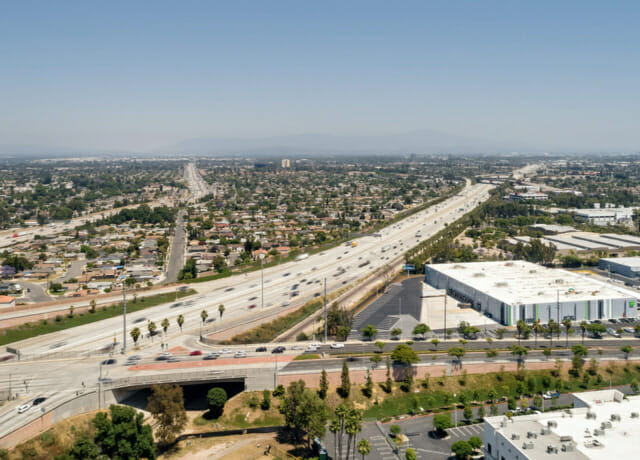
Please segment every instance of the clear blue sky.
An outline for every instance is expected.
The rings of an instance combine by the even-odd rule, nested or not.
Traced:
[[[370,135],[432,129],[468,136],[546,146],[640,148],[640,2],[540,1],[238,1],[85,1],[3,2],[0,20],[0,143],[147,150],[195,137],[253,137],[311,133]]]

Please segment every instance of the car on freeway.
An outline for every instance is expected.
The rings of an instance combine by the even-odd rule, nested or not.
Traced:
[[[284,273],[283,276],[284,277],[286,277],[290,275],[292,273],[286,272],[288,273]]]
[[[319,347],[311,345],[309,345],[305,350],[305,352],[314,352],[319,350]]]
[[[112,365],[117,363],[117,360],[112,358],[111,358],[104,360],[100,363],[103,365]]]
[[[172,363],[179,362],[180,360],[179,358],[172,356],[173,357],[169,357],[167,360],[168,363]]]
[[[139,318],[135,320],[134,319],[134,323],[138,323],[142,322],[146,320],[146,317],[141,317],[143,318]],[[176,306],[179,306],[177,303]]]
[[[31,404],[29,403],[28,403],[20,405],[17,409],[17,411],[20,415],[21,414],[25,412],[31,408]]]
[[[332,343],[330,346],[330,348],[335,349],[340,349],[344,348],[344,343]]]
[[[172,354],[168,352],[163,352],[162,354],[156,357],[156,360],[167,360],[172,357]]]
[[[35,399],[34,398],[33,405],[35,406],[40,404],[47,400],[47,398],[45,397],[39,397]]]
[[[200,350],[195,350],[191,352],[190,351],[190,356],[198,356],[202,355],[202,351]]]
[[[232,287],[228,287],[230,288],[225,289],[225,292],[229,292],[234,290],[236,288]]]
[[[252,309],[256,308],[257,305],[256,304],[252,304],[250,305],[249,305],[248,309]]]
[[[220,350],[220,354],[227,354],[232,353],[232,350],[228,348],[224,348]]]
[[[292,350],[302,350],[305,348],[301,345],[296,345],[292,347]]]
[[[282,346],[278,346],[274,348],[271,353],[283,353],[286,349],[286,348]]]
[[[244,351],[238,351],[234,354],[234,358],[243,358],[247,357],[247,353]]]
[[[206,360],[214,360],[218,358],[219,356],[219,354],[214,352],[210,352],[212,353],[208,353],[204,358]]]
[[[250,298],[247,300],[252,301],[257,299],[257,296],[254,296]]]
[[[256,352],[266,352],[267,350],[268,349],[264,346],[260,346],[255,349]]]

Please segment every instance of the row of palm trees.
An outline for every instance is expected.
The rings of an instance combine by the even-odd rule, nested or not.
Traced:
[[[521,338],[528,339],[529,335],[533,332],[535,337],[535,347],[537,345],[538,334],[549,334],[550,346],[552,346],[553,339],[553,335],[556,334],[558,341],[560,338],[561,326],[565,328],[566,342],[566,346],[568,347],[569,334],[574,332],[573,324],[571,319],[565,318],[559,324],[551,318],[546,325],[537,321],[532,327],[523,320],[519,320],[516,325],[518,333],[518,345],[520,342]],[[581,332],[583,345],[586,332],[590,330],[592,325],[583,320],[579,325]]]
[[[130,331],[130,335],[136,346],[138,340],[142,334],[140,327],[135,327]],[[148,320],[147,327],[150,337],[154,336],[157,330],[157,326],[155,322]],[[164,318],[160,324],[164,332],[165,337],[170,324],[170,322],[168,318]],[[185,320],[184,315],[181,314],[176,318],[176,322],[179,327],[181,332]],[[200,317],[202,321],[202,325],[204,325],[209,316],[207,310],[203,309],[200,314]],[[217,308],[221,320],[226,309],[222,303]]]

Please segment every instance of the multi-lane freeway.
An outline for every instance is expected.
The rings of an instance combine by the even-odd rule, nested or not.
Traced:
[[[328,293],[356,281],[388,263],[416,244],[429,237],[488,197],[491,185],[477,184],[466,188],[459,194],[433,208],[429,208],[383,230],[379,234],[357,238],[348,246],[342,245],[304,259],[264,269],[264,309],[281,309],[294,302],[302,302],[321,295],[325,279]],[[200,311],[207,310],[211,319],[219,322],[242,316],[249,318],[262,309],[261,272],[257,272],[198,284],[195,288],[202,294],[195,298],[184,302],[166,304],[127,315],[127,329],[140,325],[145,330],[148,319],[159,325],[163,318],[168,318],[172,324],[167,339],[172,345],[181,342],[180,330],[175,326],[175,320],[180,313],[185,317],[184,331],[198,331],[201,324]],[[58,351],[80,350],[93,351],[117,340],[122,342],[122,318],[118,317],[27,340],[18,345],[23,354],[48,353],[54,345]],[[226,307],[223,317],[219,318],[217,308],[221,303]],[[142,341],[143,348],[150,345],[150,341]]]
[[[485,184],[467,185],[462,192],[437,205],[419,212],[372,235],[356,238],[348,245],[342,245],[302,259],[264,269],[263,277],[259,271],[203,283],[196,285],[199,295],[186,301],[169,303],[127,315],[127,331],[136,326],[146,332],[147,321],[153,321],[159,326],[164,317],[172,323],[163,339],[142,338],[135,353],[150,360],[161,351],[161,342],[173,347],[179,345],[193,346],[202,321],[200,315],[201,310],[208,310],[210,320],[220,323],[255,318],[260,310],[278,311],[321,295],[326,280],[327,292],[332,292],[348,284],[355,283],[400,257],[402,253],[434,234],[487,199],[492,186]],[[80,358],[62,361],[50,360],[25,361],[0,364],[0,389],[7,389],[10,384],[14,394],[19,393],[24,399],[35,398],[44,392],[48,398],[64,398],[87,387],[96,385],[102,358],[86,356]],[[123,343],[123,322],[121,317],[117,317],[23,341],[17,345],[23,355],[36,355],[56,351],[82,354],[97,350],[116,341]],[[206,194],[199,184],[197,169],[192,165],[185,169],[193,194]],[[20,418],[5,426],[0,422],[0,436],[29,419],[21,414]],[[131,370],[118,366],[102,366],[103,373],[127,374]],[[15,401],[0,413],[0,420],[8,411],[15,414]],[[177,315],[184,315],[185,322],[181,331],[176,324]],[[222,304],[226,307],[221,319],[217,307]],[[132,352],[131,338],[127,335],[128,353]],[[264,297],[261,288],[264,279]]]

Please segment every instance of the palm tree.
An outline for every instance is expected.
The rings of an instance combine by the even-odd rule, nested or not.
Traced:
[[[184,317],[181,313],[177,318],[177,323],[179,326],[181,333],[182,331],[182,327],[184,323]]]
[[[329,431],[333,433],[334,435],[334,458],[338,459],[338,450],[337,452],[338,446],[337,435],[341,428],[340,423],[338,419],[333,419],[330,424],[329,427]]]
[[[166,318],[164,318],[161,323],[161,327],[162,327],[165,335],[166,337],[167,330],[170,324],[168,319]]]
[[[208,312],[206,310],[202,310],[201,314],[200,314],[202,321],[203,325],[208,317]]]
[[[371,451],[371,447],[370,443],[367,439],[363,439],[358,442],[357,448],[358,446],[358,451],[362,456],[362,460],[364,460],[366,455],[368,455]]]
[[[584,345],[584,340],[586,332],[588,329],[588,323],[585,321],[581,321],[580,326],[582,338],[582,345]]]
[[[137,326],[130,331],[130,334],[134,342],[134,345],[137,345],[137,341],[139,338],[141,334],[141,332],[139,328]]]
[[[348,435],[347,444],[347,454],[346,459],[348,460],[350,456],[351,445],[353,445],[354,456],[355,454],[355,446],[356,448],[355,439],[357,433],[361,432],[362,428],[362,412],[357,409],[351,409],[345,421],[345,431]]]
[[[568,348],[568,340],[571,329],[572,322],[570,318],[566,318],[562,320],[562,324],[565,328],[566,334],[566,348]]]
[[[154,335],[157,328],[156,324],[152,321],[149,321],[148,326],[148,330],[151,337],[153,338],[153,334]]]
[[[90,313],[95,313],[96,307],[96,302],[93,298],[90,302],[90,310],[89,308]]]
[[[534,334],[535,338],[535,346],[537,349],[537,342],[538,334],[543,333],[544,333],[545,329],[544,325],[538,322],[536,322],[533,327]]]
[[[220,304],[218,308],[219,313],[220,317],[221,320],[224,312],[225,312],[225,308],[223,304]]]

